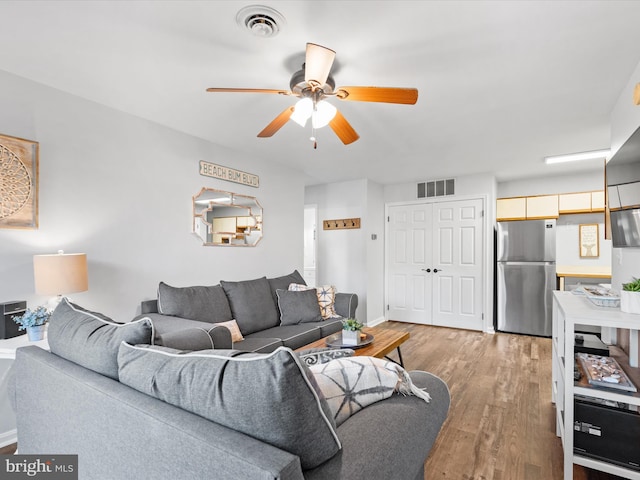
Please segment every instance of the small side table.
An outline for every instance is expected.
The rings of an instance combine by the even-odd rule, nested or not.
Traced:
[[[8,386],[8,373],[16,356],[16,350],[21,347],[35,345],[44,349],[49,350],[48,342],[45,334],[45,339],[37,342],[30,342],[27,335],[25,334],[20,336],[4,340],[0,340],[0,447],[16,443],[17,439],[16,420],[15,415],[9,401]]]

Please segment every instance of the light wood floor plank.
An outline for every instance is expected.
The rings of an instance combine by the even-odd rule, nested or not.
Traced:
[[[411,337],[401,348],[406,370],[426,370],[442,378],[449,386],[452,398],[449,415],[425,465],[425,479],[488,480],[561,480],[563,475],[563,458],[561,441],[555,434],[555,412],[551,400],[551,339],[501,333],[493,334],[396,322],[387,322],[381,327],[410,332]],[[579,480],[611,480],[619,477],[574,466],[574,479]]]

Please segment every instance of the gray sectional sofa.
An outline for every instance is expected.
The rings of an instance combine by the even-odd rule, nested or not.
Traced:
[[[217,480],[257,479],[308,480],[423,480],[425,461],[447,415],[451,397],[444,381],[426,372],[409,372],[414,385],[424,389],[432,396],[429,404],[417,396],[396,394],[366,406],[337,426],[312,372],[293,350],[282,345],[269,354],[215,349],[186,352],[152,344],[155,335],[153,322],[146,317],[126,324],[114,324],[99,314],[82,309],[64,299],[50,318],[49,331],[50,352],[35,346],[18,348],[10,379],[11,401],[17,417],[18,447],[20,454],[78,454],[78,478],[117,480],[130,478],[180,480],[212,479]]]
[[[314,302],[317,312],[318,308],[315,291],[303,292],[287,292],[290,284],[305,285],[304,280],[297,270],[290,274],[273,278],[262,278],[236,282],[221,281],[220,285],[206,286],[174,287],[161,282],[158,288],[158,299],[142,301],[140,318],[150,318],[154,324],[156,344],[186,346],[183,336],[177,344],[175,337],[187,329],[205,329],[213,336],[214,348],[269,353],[281,346],[296,349],[339,331],[342,327],[341,318],[354,318],[358,304],[357,294],[337,292],[335,296],[335,313],[339,316],[325,319],[313,317],[308,301]],[[218,324],[236,320],[244,340],[233,342],[225,329],[211,329]]]
[[[78,454],[78,479],[128,480],[132,478],[162,480],[250,480],[254,479],[311,480],[421,480],[425,478],[424,463],[446,417],[450,400],[446,384],[433,375],[423,372],[410,372],[415,385],[426,388],[432,398],[429,404],[416,397],[397,395],[364,408],[335,429],[341,449],[316,467],[304,469],[297,454],[141,392],[116,380],[34,346],[19,348],[13,368],[15,374],[14,399],[17,421],[18,445],[20,454]],[[262,403],[263,397],[260,391],[245,383],[244,406],[250,408],[253,402]],[[307,433],[313,434],[312,426],[304,427],[304,419],[298,431],[308,427]],[[272,407],[275,411],[283,412],[277,401]],[[311,434],[306,440],[313,445],[314,439]]]

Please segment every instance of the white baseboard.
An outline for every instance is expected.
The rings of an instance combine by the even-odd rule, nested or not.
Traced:
[[[5,447],[5,446],[13,444],[17,442],[17,429],[13,429],[8,431],[0,433],[0,447]]]
[[[379,325],[382,323],[386,322],[386,320],[383,315],[382,317],[378,317],[378,318],[370,322],[367,322],[367,326],[372,327]]]

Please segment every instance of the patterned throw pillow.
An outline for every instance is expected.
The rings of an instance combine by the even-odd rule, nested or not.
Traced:
[[[297,352],[300,359],[308,366],[326,363],[337,358],[351,357],[355,354],[354,350],[346,348],[337,349],[329,347],[325,347],[323,348],[313,348]]]
[[[289,291],[303,291],[312,289],[316,289],[320,309],[323,320],[331,318],[340,318],[340,315],[337,314],[335,310],[335,295],[337,291],[335,286],[329,285],[325,285],[318,287],[312,287],[305,285],[293,283],[289,285]]]
[[[215,325],[226,327],[231,332],[231,336],[232,342],[239,342],[245,339],[244,338],[235,319],[230,321],[223,322],[219,322]]]
[[[414,395],[429,403],[431,396],[413,384],[409,375],[403,368],[396,363],[372,357],[360,356],[336,359],[327,363],[309,366],[321,391],[327,402],[336,422],[336,426],[340,425],[352,415],[368,405],[391,397],[395,392],[405,395]]]

